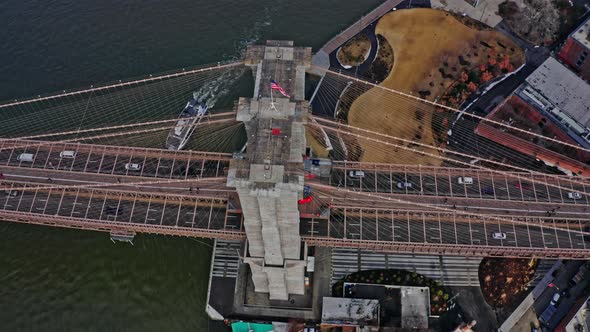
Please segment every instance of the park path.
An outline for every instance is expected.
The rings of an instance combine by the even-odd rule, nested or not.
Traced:
[[[360,32],[376,20],[400,4],[404,0],[387,0],[370,12],[362,17],[357,21],[328,41],[313,57],[313,64],[321,68],[328,69],[330,65],[329,54],[336,50],[340,46]]]

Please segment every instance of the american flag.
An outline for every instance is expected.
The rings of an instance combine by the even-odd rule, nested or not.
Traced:
[[[271,89],[273,90],[277,90],[284,96],[288,98],[290,98],[290,97],[286,92],[276,81],[272,80],[271,81]]]

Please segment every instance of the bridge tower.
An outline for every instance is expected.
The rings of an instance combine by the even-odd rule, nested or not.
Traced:
[[[246,157],[232,161],[228,175],[228,187],[236,187],[242,209],[247,239],[247,254],[244,260],[250,267],[255,291],[269,293],[269,299],[287,300],[290,294],[304,294],[305,251],[299,233],[299,220],[298,199],[302,198],[304,177],[303,158],[306,145],[304,123],[310,106],[305,99],[305,72],[311,64],[311,48],[294,47],[292,41],[267,41],[266,45],[249,46],[244,60],[255,75],[255,85],[253,98],[240,98],[237,107],[237,120],[245,123],[248,140]],[[271,80],[276,81],[290,97],[285,97],[278,91],[271,91]]]

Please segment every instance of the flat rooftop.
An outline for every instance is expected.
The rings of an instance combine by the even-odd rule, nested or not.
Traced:
[[[590,85],[589,85],[566,67],[553,58],[550,57],[526,79],[527,83],[546,98],[554,105],[584,126],[590,127]]]
[[[571,37],[578,42],[588,49],[590,49],[590,18],[587,18],[571,35]]]
[[[340,326],[346,325],[351,326],[358,326],[362,325],[375,326],[379,326],[379,301],[374,300],[327,297],[323,297],[322,316],[322,324]]]

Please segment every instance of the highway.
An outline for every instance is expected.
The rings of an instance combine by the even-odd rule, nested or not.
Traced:
[[[483,171],[447,168],[430,169],[396,165],[381,166],[358,164],[349,165],[335,162],[330,178],[307,181],[315,198],[313,203],[300,205],[301,218],[300,233],[305,240],[323,245],[373,248],[378,244],[384,250],[390,250],[430,253],[452,246],[457,255],[467,250],[494,250],[512,256],[560,256],[567,255],[590,256],[590,247],[581,232],[587,231],[590,218],[585,194],[581,199],[569,199],[563,187],[570,186],[572,192],[588,193],[586,184],[577,178],[547,178],[522,174],[499,175]],[[0,151],[1,183],[3,192],[0,196],[0,216],[8,220],[105,230],[150,231],[159,233],[213,237],[238,238],[244,236],[240,203],[234,190],[226,187],[226,175],[231,155],[210,153],[168,151],[159,149],[121,148],[93,145],[19,141],[20,147],[10,146]],[[16,159],[21,153],[34,153],[32,163]],[[349,177],[348,172],[361,168],[365,173],[363,177]],[[61,151],[76,151],[75,158],[60,158]],[[137,163],[142,166],[137,172],[125,168],[126,163]],[[461,177],[473,177],[473,184],[459,184],[457,179]],[[412,187],[398,188],[398,182],[412,183]],[[502,233],[505,238],[493,238],[493,233]]]
[[[231,158],[231,154],[182,151],[172,151],[160,149],[125,147],[117,147],[101,145],[69,143],[28,141],[18,140],[0,140],[0,166],[27,168],[103,174],[165,178],[214,177],[223,176]],[[60,153],[64,151],[74,151],[76,155],[72,158],[60,158]],[[32,161],[19,160],[18,156],[24,153],[33,154]],[[126,164],[137,163],[141,169],[135,170],[126,169]]]

